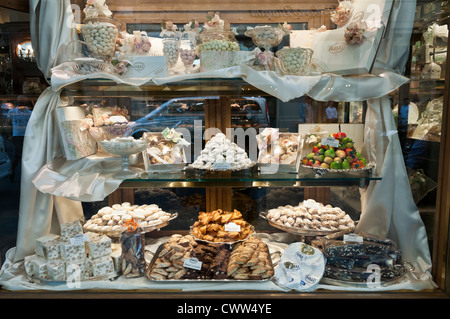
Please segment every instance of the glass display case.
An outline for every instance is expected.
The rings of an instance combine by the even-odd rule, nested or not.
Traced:
[[[41,94],[34,107],[23,148],[21,201],[16,246],[6,254],[0,277],[4,295],[21,295],[30,289],[42,291],[44,296],[105,293],[124,294],[143,293],[150,298],[190,297],[297,298],[385,297],[447,298],[448,185],[447,76],[448,2],[393,1],[291,2],[273,1],[261,10],[255,1],[248,0],[249,8],[236,10],[227,2],[217,5],[217,12],[203,12],[201,0],[185,11],[152,12],[150,0],[125,6],[118,1],[64,1],[86,18],[53,36],[61,59],[46,70],[51,86]],[[179,51],[165,46],[167,33],[173,42],[188,37],[195,57],[187,72]],[[256,47],[248,30],[264,30],[269,21],[278,38],[273,45]],[[81,21],[110,21],[115,25],[93,26]],[[232,40],[213,38],[204,34],[232,34]],[[273,22],[267,16],[281,11],[290,11],[289,18],[278,14]],[[71,61],[62,58],[73,41],[81,41],[71,47]],[[104,47],[108,49],[107,59],[95,55]],[[55,22],[37,21],[44,26],[61,23],[65,16]],[[259,33],[258,37],[271,41],[271,34]],[[46,40],[35,33],[34,44]],[[245,19],[236,17],[239,10],[246,12]]]

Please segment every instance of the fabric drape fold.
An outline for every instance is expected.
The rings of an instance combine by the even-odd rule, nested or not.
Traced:
[[[55,118],[54,108],[61,103],[60,98],[60,92],[55,92],[50,86],[42,93],[37,101],[27,126],[23,147],[19,217],[16,246],[15,261],[21,260],[26,256],[34,253],[36,239],[51,232],[59,232],[59,224],[80,218],[82,211],[81,203],[66,198],[40,192],[31,181],[40,169],[50,161],[62,155],[59,132]],[[36,61],[39,68],[46,78],[50,79],[50,70],[53,65],[60,47],[70,42],[77,36],[70,0],[30,0],[30,24],[32,44],[36,54]]]

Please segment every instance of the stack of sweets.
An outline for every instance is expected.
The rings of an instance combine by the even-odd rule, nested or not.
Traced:
[[[111,239],[107,236],[89,232],[83,233],[82,227],[79,221],[72,222],[61,224],[61,235],[49,234],[41,237],[36,240],[35,254],[25,257],[24,264],[26,273],[32,278],[57,281],[61,281],[73,278],[79,273],[79,280],[83,280],[105,276],[109,276],[116,271],[112,257]]]

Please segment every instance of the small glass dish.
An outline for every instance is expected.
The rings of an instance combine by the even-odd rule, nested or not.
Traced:
[[[279,62],[279,68],[282,74],[287,75],[295,75],[302,76],[310,74],[310,67],[313,54],[313,50],[308,48],[299,48],[301,47],[294,48],[286,47],[276,52],[277,57]]]
[[[122,169],[118,172],[113,175],[114,178],[122,179],[126,179],[135,178],[139,175],[139,171],[134,168],[130,168],[130,155],[136,154],[142,152],[148,145],[150,141],[143,139],[135,139],[132,137],[119,137],[109,140],[99,141],[100,147],[107,152],[114,155],[120,155],[122,162]]]

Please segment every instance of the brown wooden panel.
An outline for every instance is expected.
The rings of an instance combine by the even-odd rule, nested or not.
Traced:
[[[280,16],[268,16],[262,13],[261,14],[257,14],[247,11],[238,11],[236,12],[228,12],[221,14],[222,18],[229,23],[238,24],[254,23],[258,24],[279,23],[287,22],[290,23],[308,23],[308,28],[317,28],[324,24],[329,27],[330,23],[329,16],[322,14],[305,14],[288,17]],[[183,25],[192,19],[196,19],[203,23],[205,18],[204,12],[161,12],[134,12],[136,13],[119,12],[115,13],[114,18],[125,25],[128,23],[143,23],[158,24],[163,20],[171,19],[176,24]]]
[[[29,0],[13,0],[15,1],[9,0],[0,0],[0,7],[3,7],[9,9],[28,13],[29,11]]]
[[[207,187],[206,190],[206,209],[208,212],[219,209],[230,211],[232,210],[231,204],[232,192],[232,188],[211,187]]]
[[[330,188],[328,187],[305,187],[304,190],[304,199],[313,199],[318,202],[322,203],[325,205],[330,204]]]
[[[130,202],[131,205],[135,204],[134,203],[134,189],[118,189],[112,193],[108,196],[108,205],[111,206],[115,204],[121,204],[124,202]]]
[[[296,14],[300,10],[321,10],[336,7],[338,3],[335,1],[323,1],[305,0],[301,1],[291,0],[282,1],[270,0],[246,0],[242,1],[236,0],[221,1],[211,0],[184,1],[178,0],[173,0],[169,2],[163,2],[156,0],[130,0],[126,2],[116,0],[107,2],[109,7],[113,12],[126,11],[179,11],[202,11],[206,12],[210,11],[221,12],[228,11],[251,10],[257,11],[264,10],[270,10],[272,15],[278,15],[288,17]]]

